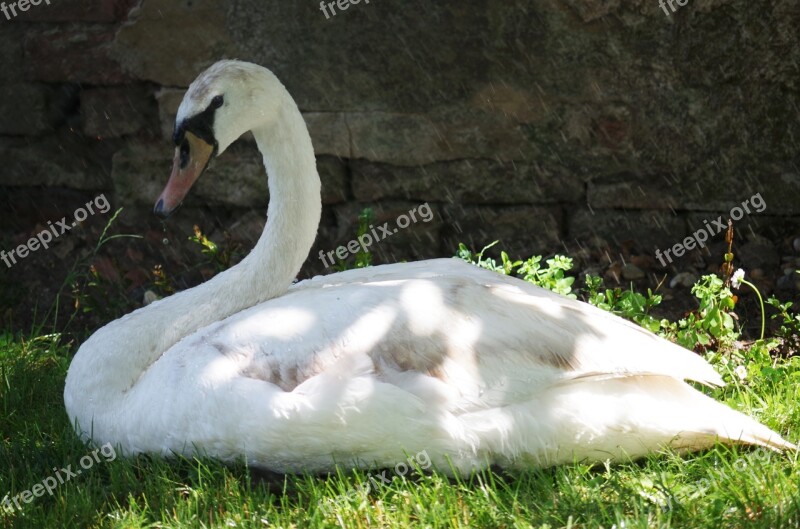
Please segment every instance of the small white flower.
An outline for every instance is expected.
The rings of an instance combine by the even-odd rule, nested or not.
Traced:
[[[737,289],[741,286],[741,282],[744,278],[745,274],[744,270],[740,268],[736,270],[731,279],[731,284],[733,288]]]
[[[745,381],[747,377],[747,370],[745,366],[741,365],[739,365],[734,369],[734,373],[737,375],[740,380],[741,381]]]

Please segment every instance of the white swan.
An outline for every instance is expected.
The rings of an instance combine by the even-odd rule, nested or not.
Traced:
[[[65,402],[69,416],[84,439],[117,445],[124,454],[206,454],[226,461],[243,458],[253,465],[283,472],[330,470],[336,464],[391,466],[423,450],[440,469],[466,471],[494,464],[510,467],[633,458],[668,446],[680,450],[707,448],[717,440],[749,443],[777,449],[794,447],[773,431],[691,388],[683,379],[719,386],[723,380],[703,359],[611,314],[525,283],[451,259],[379,266],[314,278],[290,287],[314,240],[320,216],[320,187],[311,140],[296,104],[274,74],[258,65],[225,60],[212,66],[190,86],[177,116],[175,167],[156,209],[163,214],[175,209],[211,159],[244,133],[252,130],[269,174],[270,201],[266,228],[249,257],[206,283],[147,306],[101,328],[83,344],[71,364],[66,381]]]

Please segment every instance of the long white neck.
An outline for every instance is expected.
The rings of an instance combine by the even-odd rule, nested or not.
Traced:
[[[286,93],[279,115],[269,126],[252,130],[269,176],[270,200],[266,227],[252,252],[237,265],[203,284],[138,310],[101,328],[82,345],[70,367],[65,386],[65,402],[70,419],[86,431],[93,426],[82,422],[99,420],[99,416],[111,409],[163,353],[183,338],[206,326],[254,305],[285,293],[302,266],[314,241],[321,214],[320,184],[311,140],[301,114],[291,97]]]

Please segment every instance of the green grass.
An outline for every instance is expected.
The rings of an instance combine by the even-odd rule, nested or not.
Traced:
[[[727,528],[763,528],[796,527],[800,524],[800,464],[796,453],[780,455],[759,450],[720,447],[693,455],[658,454],[639,462],[606,467],[578,464],[512,474],[484,472],[464,480],[450,480],[439,474],[398,476],[389,485],[372,485],[365,491],[371,473],[344,471],[332,476],[264,476],[244,466],[226,466],[211,460],[167,460],[145,457],[95,462],[90,469],[14,512],[0,511],[0,527],[28,528],[93,527],[136,528],[143,527],[482,527]],[[22,493],[69,465],[77,469],[82,458],[93,451],[77,440],[66,418],[62,398],[64,379],[73,348],[58,345],[55,338],[42,337],[30,340],[0,334],[0,497]],[[748,382],[713,391],[714,396],[753,416],[795,441],[800,438],[800,358],[774,364],[763,351],[751,357]]]

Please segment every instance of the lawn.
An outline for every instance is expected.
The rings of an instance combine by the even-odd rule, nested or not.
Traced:
[[[567,527],[639,528],[662,527],[691,528],[776,528],[800,526],[800,464],[797,453],[778,454],[759,449],[719,446],[702,453],[682,455],[671,453],[655,454],[645,460],[612,466],[577,464],[510,474],[489,470],[458,481],[418,469],[402,473],[379,470],[354,472],[346,468],[331,476],[271,476],[243,465],[227,466],[212,460],[165,460],[146,456],[128,460],[117,457],[113,447],[85,447],[75,436],[64,411],[62,395],[67,367],[77,347],[76,339],[56,334],[27,335],[0,333],[0,403],[3,418],[0,428],[0,500],[7,499],[0,509],[0,527],[29,528],[94,527],[124,528],[181,527],[457,527],[544,528]],[[775,354],[778,342],[767,340],[737,347],[731,354],[706,353],[729,383],[724,389],[706,390],[715,397],[752,416],[796,443],[800,438],[800,357]],[[609,309],[626,308],[632,318],[687,339],[678,326],[640,318],[629,295],[594,288],[595,304],[607,303]],[[558,265],[540,269],[538,263],[523,268],[554,288],[570,290]],[[701,330],[704,313],[701,309],[693,328]],[[710,299],[726,299],[719,289]]]

